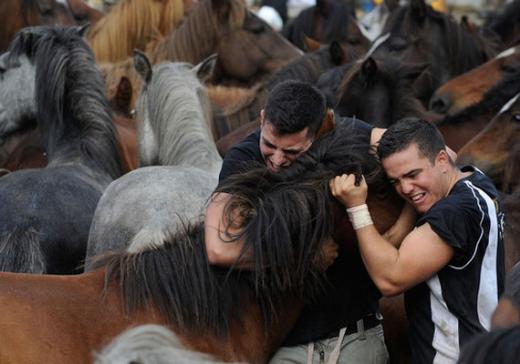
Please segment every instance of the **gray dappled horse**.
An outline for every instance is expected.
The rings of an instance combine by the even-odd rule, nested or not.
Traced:
[[[11,44],[9,50],[0,58],[0,71],[2,75],[0,82],[0,140],[4,140],[11,135],[24,128],[27,120],[36,119],[49,162],[47,168],[20,170],[0,178],[0,271],[43,273],[72,273],[84,259],[90,223],[97,203],[106,186],[120,175],[120,165],[114,128],[104,92],[103,80],[95,65],[92,53],[82,38],[83,29],[67,28],[32,27],[22,30]]]
[[[185,223],[201,217],[204,205],[215,187],[222,160],[218,153],[209,128],[210,112],[206,87],[200,82],[211,75],[216,61],[213,55],[194,67],[187,63],[163,63],[152,67],[145,55],[137,52],[134,57],[135,65],[144,82],[137,104],[138,135],[141,165],[161,165],[137,169],[115,181],[109,186],[100,201],[91,226],[87,254],[87,259],[108,251],[127,247],[131,251],[139,251],[142,247],[162,240],[167,231],[175,231]]]

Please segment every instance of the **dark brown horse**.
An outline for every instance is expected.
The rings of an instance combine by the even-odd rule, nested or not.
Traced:
[[[430,110],[443,114],[453,115],[466,108],[481,102],[487,92],[507,76],[519,72],[520,64],[520,45],[502,52],[494,58],[479,66],[450,80],[437,89],[431,99],[429,105]]]
[[[0,19],[3,19],[0,23],[0,54],[5,51],[16,33],[21,29],[28,26],[43,25],[59,25],[70,26],[76,24],[72,16],[63,5],[54,0],[2,0],[0,3]]]
[[[490,18],[485,23],[484,27],[489,29],[499,36],[504,48],[507,48],[518,45],[520,41],[520,0],[514,0],[502,9],[496,14],[492,14]]]
[[[289,22],[282,32],[285,37],[300,49],[308,51],[304,38],[307,36],[323,44],[328,44],[334,41],[338,41],[346,43],[353,47],[358,47],[360,50],[368,48],[370,41],[364,36],[356,22],[354,6],[344,1],[328,0],[318,0],[315,5],[301,11],[296,18]]]
[[[160,323],[170,326],[187,348],[212,354],[220,360],[265,363],[280,344],[299,314],[302,301],[319,292],[319,283],[322,276],[321,246],[333,233],[335,240],[345,242],[346,249],[355,245],[353,232],[343,210],[328,192],[328,179],[341,171],[362,172],[368,178],[372,194],[369,202],[379,230],[386,230],[393,222],[400,204],[390,195],[383,193],[377,162],[365,153],[359,154],[368,147],[342,134],[333,133],[313,145],[308,155],[301,158],[282,174],[271,174],[262,169],[231,178],[219,190],[233,193],[233,198],[226,209],[228,222],[237,214],[242,217],[238,237],[245,242],[244,251],[251,251],[256,269],[249,273],[209,266],[205,252],[203,228],[198,226],[160,241],[153,241],[154,248],[134,253],[120,252],[101,259],[100,270],[73,277],[32,276],[20,274],[0,274],[0,320],[0,361],[8,363],[50,362],[54,363],[91,362],[93,353],[126,328],[145,323]],[[333,226],[332,212],[338,214]]]
[[[381,34],[389,37],[377,47],[374,54],[384,56],[390,54],[402,62],[415,64],[419,63],[424,64],[429,63],[428,72],[423,73],[415,83],[416,92],[424,105],[428,105],[431,95],[439,86],[455,76],[467,71],[486,61],[496,54],[498,46],[474,32],[468,31],[466,27],[461,25],[448,15],[434,10],[422,0],[411,0],[408,5],[400,7],[392,11]]]

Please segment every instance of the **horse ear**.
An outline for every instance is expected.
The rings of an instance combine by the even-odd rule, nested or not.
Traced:
[[[414,19],[420,23],[421,23],[425,20],[427,10],[427,6],[424,0],[411,0],[410,6],[412,11],[413,19]]]
[[[193,68],[194,71],[199,79],[204,82],[208,80],[213,74],[217,60],[218,56],[217,54],[212,54]]]
[[[85,23],[85,24],[81,26],[76,28],[77,30],[77,32],[80,37],[84,37],[88,31],[90,27],[90,23]]]
[[[114,102],[118,109],[126,113],[130,113],[131,107],[131,103],[133,92],[133,90],[131,82],[126,76],[122,76],[117,87],[116,93],[114,97]]]
[[[335,40],[331,42],[329,50],[332,63],[337,66],[343,64],[345,61],[345,54],[343,49],[338,41]]]
[[[363,77],[367,80],[369,80],[373,78],[376,74],[378,70],[378,67],[375,61],[372,57],[368,57],[363,63],[361,68]]]
[[[307,52],[312,52],[320,48],[321,45],[320,42],[304,34],[303,35],[303,41],[306,53]]]
[[[151,80],[152,76],[152,67],[148,58],[146,54],[136,49],[134,49],[133,53],[134,67],[143,80],[147,83]]]

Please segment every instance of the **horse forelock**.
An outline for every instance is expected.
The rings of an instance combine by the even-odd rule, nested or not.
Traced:
[[[184,63],[165,63],[154,67],[154,75],[145,90],[147,100],[146,105],[151,124],[158,141],[160,163],[165,165],[182,164],[187,164],[204,168],[211,166],[215,170],[220,167],[221,160],[210,131],[210,120],[209,101],[206,88],[193,72],[191,65]]]
[[[144,50],[147,43],[155,37],[168,35],[181,21],[184,13],[183,0],[152,1],[144,0],[119,1],[111,10],[111,11],[98,21],[90,31],[88,37],[89,43],[98,61],[108,61],[112,62],[122,60],[130,56],[133,49],[137,48]]]
[[[27,30],[25,35],[19,37],[12,50],[23,50],[36,67],[35,93],[38,120],[42,134],[47,141],[50,165],[57,155],[53,155],[56,145],[61,143],[70,145],[70,150],[78,150],[73,141],[74,136],[79,138],[79,152],[86,160],[115,179],[120,173],[119,159],[115,139],[115,132],[104,91],[103,81],[95,65],[92,53],[75,29],[38,27]],[[63,160],[67,156],[59,156],[59,161]]]

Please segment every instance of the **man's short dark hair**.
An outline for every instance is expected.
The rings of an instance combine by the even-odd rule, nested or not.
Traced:
[[[323,94],[316,88],[309,84],[297,81],[287,81],[279,84],[270,91],[264,111],[264,116],[267,121],[271,123],[279,134],[290,134],[298,132],[308,127],[310,135],[314,136],[319,129],[326,113],[326,100]]]
[[[414,143],[417,145],[419,152],[422,156],[428,158],[433,164],[439,152],[446,149],[446,145],[442,136],[436,127],[432,124],[418,118],[404,118],[389,127],[385,132],[380,140],[377,150],[378,156],[381,161],[393,154],[404,150]]]

